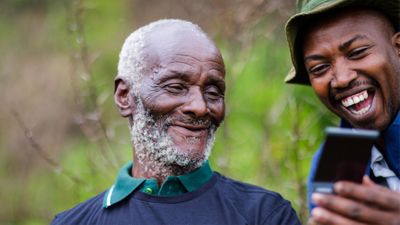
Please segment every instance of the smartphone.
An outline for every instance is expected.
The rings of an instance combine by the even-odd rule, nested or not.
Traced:
[[[362,182],[362,178],[367,169],[370,158],[373,145],[379,136],[379,132],[375,130],[368,130],[344,128],[333,127],[329,127],[325,129],[326,134],[326,138],[318,164],[316,173],[312,183],[312,192],[329,193],[334,194],[333,188],[333,184],[337,181],[345,180],[360,183]]]

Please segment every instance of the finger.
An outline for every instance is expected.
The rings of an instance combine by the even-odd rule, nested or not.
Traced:
[[[311,218],[307,221],[307,225],[318,225],[316,221]]]
[[[400,193],[392,191],[382,186],[369,182],[367,178],[365,180],[365,185],[361,185],[349,182],[337,182],[334,187],[335,192],[339,195],[348,198],[363,202],[367,205],[385,210],[396,211],[400,211]]]
[[[351,220],[363,222],[375,224],[379,224],[383,221],[385,221],[390,218],[393,214],[383,211],[379,209],[368,206],[361,202],[358,202],[354,200],[345,198],[340,196],[330,195],[324,195],[316,193],[312,195],[312,199],[314,203],[316,203],[318,207],[324,208],[332,213],[339,215],[343,218],[348,218],[346,219]]]
[[[311,212],[312,219],[311,220],[313,225],[316,224],[336,225],[361,225],[364,223],[360,223],[356,221],[353,221],[340,215],[334,213],[330,211],[323,208],[317,207],[318,208],[314,208]]]
[[[376,185],[370,178],[369,176],[365,175],[364,174],[363,181],[363,185],[368,186],[372,186]]]
[[[323,225],[325,224],[317,223],[312,217],[310,218],[309,218],[308,222],[307,220],[307,225]]]

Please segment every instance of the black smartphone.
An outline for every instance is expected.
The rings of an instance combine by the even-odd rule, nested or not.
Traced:
[[[318,164],[316,173],[312,183],[312,192],[329,193],[333,193],[333,184],[337,181],[344,180],[358,183],[362,183],[362,178],[366,171],[371,155],[371,151],[374,143],[379,136],[379,132],[375,130],[367,130],[333,127],[328,127],[326,130],[326,138]]]

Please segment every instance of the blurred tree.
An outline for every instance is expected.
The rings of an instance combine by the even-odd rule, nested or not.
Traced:
[[[283,31],[285,21],[295,9],[295,2],[291,0],[204,0],[198,1],[176,0],[154,1],[124,0],[120,1],[90,0],[53,1],[47,0],[2,0],[0,4],[0,47],[3,57],[0,63],[0,95],[3,99],[0,109],[0,183],[2,204],[0,208],[0,224],[47,224],[57,212],[64,210],[111,186],[120,165],[131,158],[130,140],[126,121],[119,117],[113,102],[113,83],[119,51],[125,37],[138,27],[161,18],[179,18],[189,20],[200,25],[216,41],[221,50],[227,67],[226,120],[218,132],[217,140],[210,160],[215,169],[235,178],[260,185],[279,192],[293,203],[304,222],[307,216],[305,194],[305,181],[311,156],[322,138],[321,130],[324,126],[338,122],[319,103],[309,88],[286,85],[282,81],[291,66]]]

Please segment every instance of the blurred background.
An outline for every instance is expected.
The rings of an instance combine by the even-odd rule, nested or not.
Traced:
[[[320,103],[309,87],[283,84],[283,79],[290,68],[290,61],[284,33],[284,23],[295,10],[295,0],[141,0],[1,0],[0,5],[0,187],[0,224],[49,224],[55,214],[66,209],[103,191],[112,185],[120,166],[129,161],[132,157],[127,121],[120,117],[113,102],[113,81],[116,71],[119,51],[125,38],[135,29],[152,21],[164,18],[179,18],[189,20],[200,25],[220,47],[227,67],[226,120],[217,133],[217,139],[210,161],[214,169],[231,177],[279,192],[292,203],[302,220],[307,221],[305,184],[311,158],[322,139],[324,127],[339,122]]]

